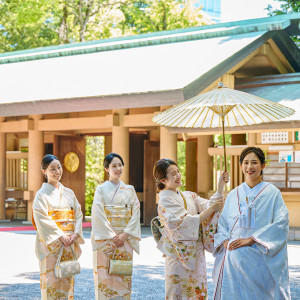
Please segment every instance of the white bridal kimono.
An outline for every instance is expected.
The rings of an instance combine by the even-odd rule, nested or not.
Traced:
[[[168,190],[162,190],[159,194],[158,212],[163,229],[161,239],[156,247],[165,255],[165,287],[166,299],[172,300],[187,299],[207,299],[207,288],[206,263],[204,249],[210,252],[213,252],[214,238],[214,233],[216,230],[219,214],[219,212],[213,214],[206,222],[202,222],[199,214],[208,208],[212,203],[213,199],[222,197],[218,192],[209,200],[203,199],[196,194],[191,192],[184,192],[182,193],[186,201],[187,209],[185,209],[184,200],[180,193]]]
[[[61,249],[62,244],[59,238],[64,234],[78,233],[80,237],[77,240],[72,246],[78,259],[81,253],[79,244],[84,244],[82,229],[82,214],[80,205],[77,200],[73,191],[65,187],[59,182],[59,189],[48,183],[43,183],[41,189],[36,193],[33,205],[33,215],[37,230],[36,237],[36,254],[40,262],[40,283],[42,299],[74,299],[74,276],[59,279],[54,276],[54,266],[57,261],[57,257]],[[73,260],[73,256],[70,247],[65,247],[61,261]]]
[[[92,228],[91,237],[93,252],[93,266],[95,290],[96,299],[131,299],[131,276],[126,276],[112,275],[108,274],[108,263],[110,258],[114,257],[118,259],[132,260],[133,252],[139,253],[139,242],[141,238],[140,217],[140,204],[133,186],[124,184],[122,180],[118,186],[109,181],[107,181],[97,187],[94,198],[92,209]],[[123,232],[128,233],[130,237],[124,242],[124,247],[116,248],[112,240],[116,235]],[[124,210],[114,215],[114,208]]]
[[[215,235],[215,250],[214,255],[216,259],[213,274],[214,281],[216,285],[214,299],[231,300],[249,299],[277,300],[290,299],[288,267],[287,246],[287,239],[289,227],[288,211],[283,201],[280,191],[273,185],[266,182],[262,182],[251,189],[245,182],[228,194],[222,214],[219,220],[217,232]],[[230,251],[223,248],[223,242],[229,239],[229,243],[239,238],[248,238],[251,237],[257,242],[249,246],[243,247]]]

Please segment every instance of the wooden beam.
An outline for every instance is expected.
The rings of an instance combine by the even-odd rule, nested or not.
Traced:
[[[24,199],[24,191],[22,190],[7,190],[6,193],[6,198],[13,198],[20,199]]]
[[[143,114],[129,115],[125,115],[123,118],[123,123],[124,127],[151,127],[156,126],[158,125],[154,123],[153,124],[152,119],[155,115],[155,113],[150,113],[152,114]]]
[[[103,117],[77,118],[60,119],[38,120],[38,130],[43,131],[55,131],[78,130],[84,130],[102,128],[111,128],[114,124],[118,118],[118,116],[108,115]]]
[[[225,73],[229,74],[233,74],[245,64],[249,61],[255,56],[260,53],[260,48],[258,48],[255,50],[242,60],[229,70]]]
[[[295,73],[295,71],[293,67],[292,67],[290,63],[287,59],[286,57],[278,47],[274,41],[272,40],[274,39],[269,39],[268,42],[270,44],[271,48],[274,53],[278,58],[284,65],[287,69],[289,74],[290,73]]]
[[[264,44],[261,48],[261,54],[265,55],[271,65],[276,68],[282,74],[290,73],[289,72],[289,71],[279,58],[277,56],[269,44]]]
[[[28,152],[24,152],[12,151],[7,151],[6,154],[6,159],[27,159],[28,157]]]
[[[26,132],[29,130],[35,129],[34,128],[34,124],[33,120],[25,119],[23,120],[16,121],[2,122],[0,124],[0,132],[9,133],[22,132]]]

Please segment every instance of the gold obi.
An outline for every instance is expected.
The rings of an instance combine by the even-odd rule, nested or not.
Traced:
[[[55,222],[60,229],[64,231],[74,231],[75,229],[75,214],[74,210],[64,209],[66,210],[57,210],[49,211],[48,214]]]
[[[104,205],[104,209],[108,220],[112,226],[112,227],[123,228],[127,225],[132,216],[131,207],[127,205],[122,206],[108,205]]]

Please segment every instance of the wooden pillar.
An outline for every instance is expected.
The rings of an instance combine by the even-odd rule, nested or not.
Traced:
[[[105,136],[104,139],[104,144],[105,142],[104,149],[104,154],[105,156],[112,152],[112,137],[110,134],[109,136]],[[104,172],[104,179],[105,181],[109,179],[108,173]]]
[[[160,159],[164,158],[173,160],[173,161],[177,162],[177,134],[173,134],[169,132],[167,128],[161,125],[160,130]]]
[[[197,142],[195,141],[187,141],[186,144],[186,190],[196,192],[197,190]]]
[[[250,146],[255,146],[257,144],[256,137],[256,133],[248,133],[248,140],[247,145]]]
[[[44,139],[43,132],[38,130],[37,125],[38,120],[42,119],[42,115],[33,115],[29,117],[34,121],[34,125],[33,129],[28,131],[28,189],[31,193],[31,197],[27,204],[27,217],[28,221],[32,221],[32,205],[34,197],[36,193],[40,188],[44,180],[42,175],[41,168],[41,161],[44,155]]]
[[[245,145],[247,144],[246,139],[246,134],[232,134],[231,137],[231,144],[234,145]]]
[[[210,136],[199,136],[197,140],[197,191],[200,196],[207,197],[208,192],[213,189],[213,156],[208,155],[208,148],[213,146],[213,136],[209,135]]]
[[[6,189],[6,134],[2,132],[0,132],[0,220],[5,218],[5,207]],[[5,121],[5,117],[0,117],[0,122],[1,122]]]
[[[123,126],[123,119],[124,115],[128,114],[129,110],[127,109],[121,109],[119,110],[114,110],[113,113],[114,115],[118,115],[119,117],[117,124],[112,127],[112,152],[114,152],[118,154],[123,158],[125,165],[122,177],[121,179],[127,184],[129,184],[129,167],[130,169],[129,160],[129,128]]]

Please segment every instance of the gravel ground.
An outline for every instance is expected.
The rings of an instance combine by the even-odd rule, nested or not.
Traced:
[[[39,268],[37,259],[34,253],[34,247],[35,233],[31,232],[0,232],[0,243],[2,246],[0,252],[0,299],[40,299],[39,278]],[[164,300],[164,261],[160,253],[155,247],[155,243],[150,234],[149,228],[143,228],[143,236],[141,244],[141,256],[134,255],[134,265],[132,295],[132,300],[145,300],[149,299]],[[84,232],[86,242],[83,246],[83,253],[80,259],[82,271],[79,275],[76,275],[75,292],[75,299],[94,299],[94,292],[92,268],[92,254],[91,245],[89,237],[89,229]],[[289,242],[288,246],[290,271],[290,279],[292,299],[300,299],[300,242]],[[208,281],[208,292],[211,297],[213,288],[211,276],[213,261],[212,255],[208,254],[207,257]]]

